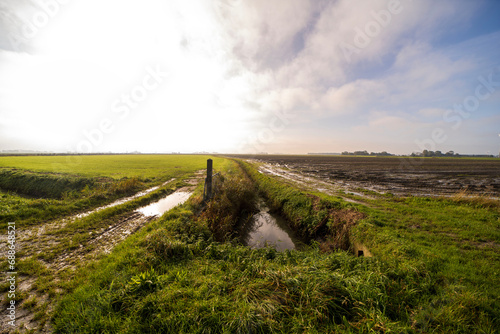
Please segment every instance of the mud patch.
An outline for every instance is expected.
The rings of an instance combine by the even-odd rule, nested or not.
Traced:
[[[313,177],[304,175],[298,171],[294,172],[290,170],[285,170],[279,165],[265,164],[259,168],[259,172],[263,174],[272,175],[283,178],[288,182],[300,188],[303,188],[310,191],[317,191],[332,196],[337,196],[348,202],[365,205],[370,205],[362,199],[373,199],[373,197],[358,192],[350,191],[347,185],[329,182]],[[357,195],[360,199],[354,199],[351,197],[343,196],[342,193],[346,193],[352,195]]]
[[[476,248],[483,249],[489,249],[496,250],[500,249],[500,244],[496,242],[492,241],[469,241],[470,245]]]
[[[297,156],[275,155],[243,156],[237,158],[256,160],[282,169],[286,168],[293,172],[301,173],[305,176],[323,180],[353,191],[359,188],[367,189],[382,193],[390,192],[395,195],[406,196],[435,196],[452,195],[458,192],[466,190],[473,195],[480,195],[495,198],[500,198],[500,159],[475,159],[413,158],[397,158],[328,156]]]
[[[80,244],[79,247],[74,250],[61,255],[52,260],[48,266],[51,269],[58,271],[66,269],[75,269],[77,265],[86,261],[94,259],[99,255],[110,253],[113,248],[127,237],[137,231],[155,217],[146,217],[139,213],[128,213],[124,218],[119,220],[117,224],[111,225],[105,229],[93,234],[92,238],[85,243],[85,245]]]
[[[116,223],[96,233],[92,233],[91,239],[75,250],[62,255],[55,259],[49,266],[57,271],[69,268],[74,269],[77,263],[94,258],[100,254],[105,254],[110,253],[113,248],[127,237],[136,232],[142,227],[159,215],[186,201],[191,196],[192,192],[181,191],[177,191],[156,202],[141,208],[133,212],[127,214]]]
[[[19,229],[20,233],[17,234],[16,246],[18,253],[25,257],[35,254],[39,254],[50,248],[55,247],[58,243],[57,238],[51,235],[54,232],[66,226],[67,224],[76,220],[105,209],[116,206],[146,195],[170,183],[176,179],[173,178],[162,184],[137,193],[135,195],[120,199],[110,204],[79,214],[66,218],[43,224],[42,225]],[[37,247],[32,247],[33,244],[37,244]],[[197,180],[197,178],[189,180]]]

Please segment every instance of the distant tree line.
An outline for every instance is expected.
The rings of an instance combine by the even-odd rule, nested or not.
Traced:
[[[420,153],[412,153],[411,156],[431,157],[447,157],[460,156],[460,154],[456,153],[453,151],[449,151],[443,154],[441,151],[434,151],[424,150]]]
[[[469,155],[456,153],[451,150],[443,154],[440,150],[434,151],[424,150],[421,152],[414,152],[409,156],[414,157],[474,157],[478,158],[483,157],[494,157],[494,155]],[[357,151],[351,152],[345,151],[341,153],[341,155],[360,156],[396,156],[392,154],[385,151],[379,152],[369,152],[364,150],[362,151]]]
[[[454,151],[449,151],[445,153],[443,153],[440,151],[434,151],[424,150],[420,153],[415,153],[415,152],[410,155],[413,157],[494,157],[494,155],[471,155],[455,153]]]

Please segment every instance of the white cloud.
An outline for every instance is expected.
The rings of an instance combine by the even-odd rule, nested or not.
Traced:
[[[294,44],[295,39],[300,32],[305,29],[311,18],[314,8],[312,2],[299,0],[279,1],[268,1],[264,0],[250,1],[236,1],[230,6],[224,1],[216,1],[215,11],[225,32],[225,36],[231,44],[231,51],[247,66],[253,70],[258,70],[280,66],[284,60],[295,55]]]
[[[354,114],[358,113],[364,109],[371,107],[367,104],[382,100],[388,93],[385,83],[372,80],[355,80],[357,81],[350,82],[338,88],[330,88],[322,97],[322,107],[329,111],[330,114]]]
[[[415,88],[424,90],[448,81],[452,76],[472,69],[474,65],[471,61],[466,59],[452,60],[450,56],[440,51],[434,51],[429,44],[418,43],[405,46],[398,54],[394,63],[393,70],[401,77],[400,81],[404,81],[408,83],[417,84]]]

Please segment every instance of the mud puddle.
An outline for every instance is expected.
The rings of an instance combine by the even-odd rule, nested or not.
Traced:
[[[179,191],[173,193],[158,201],[150,204],[144,207],[137,209],[136,212],[138,212],[145,216],[149,217],[160,216],[167,211],[183,203],[191,196],[192,192],[183,191]]]
[[[281,177],[285,179],[303,184],[305,183],[304,181],[306,181],[310,181],[308,179],[291,172],[286,171],[281,169],[281,168],[268,165],[268,166],[262,167],[261,166],[260,171],[267,174],[270,174]],[[299,179],[304,178],[304,180],[303,182]]]
[[[243,244],[251,248],[261,248],[269,246],[274,246],[277,251],[282,251],[300,248],[303,244],[298,238],[296,238],[284,219],[278,215],[274,214],[270,210],[265,204],[263,200],[259,200],[258,205],[259,212],[253,215],[247,223],[241,227],[240,234],[240,239]]]
[[[121,199],[118,200],[110,204],[95,209],[84,213],[78,214],[74,217],[78,218],[82,218],[87,216],[93,213],[109,208],[120,205],[132,200],[146,195],[175,180],[175,178],[170,179],[172,180],[167,181],[162,184],[158,186],[153,187],[140,192],[132,196]]]

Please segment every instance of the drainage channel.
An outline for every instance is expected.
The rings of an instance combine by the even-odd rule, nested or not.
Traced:
[[[288,226],[287,222],[280,216],[271,212],[262,199],[259,199],[257,205],[259,212],[253,215],[246,224],[242,225],[240,229],[240,241],[245,245],[251,248],[261,248],[269,246],[275,247],[276,251],[281,251],[295,249],[299,249],[304,245]]]

